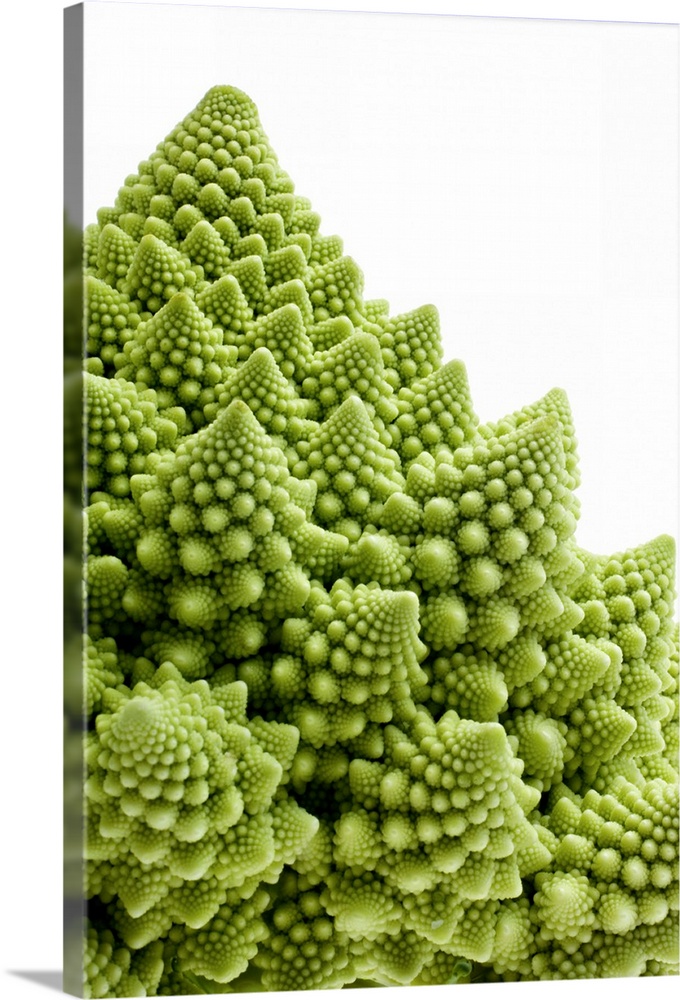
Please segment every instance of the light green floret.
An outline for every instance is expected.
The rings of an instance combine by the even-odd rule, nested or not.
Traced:
[[[423,506],[437,495],[435,480],[435,460],[428,452],[424,452],[408,467],[407,481],[405,492]]]
[[[392,391],[384,376],[384,367],[377,339],[370,333],[358,330],[327,350],[315,353],[309,367],[309,374],[302,384],[302,394],[313,403],[316,411],[313,415],[319,419],[327,418],[348,396],[357,395],[363,402],[385,447],[392,446],[392,437],[386,426],[397,415],[397,408],[392,399]]]
[[[570,730],[568,740],[576,755],[576,761],[583,770],[590,773],[596,770],[601,762],[610,761],[625,748],[627,754],[630,748],[636,754],[631,740],[641,727],[639,721],[631,711],[625,711],[615,702],[603,696],[595,698],[590,697],[583,699],[567,718]]]
[[[588,784],[603,790],[617,773],[633,774],[643,767],[645,777],[677,781],[677,683],[673,675],[676,625],[671,618],[674,598],[674,542],[667,536],[662,536],[644,545],[608,558],[583,555],[586,573],[577,585],[576,598],[585,614],[577,630],[614,654],[615,668],[607,672],[592,693],[596,703],[609,716],[609,725],[597,727],[602,732],[587,741],[591,744],[588,757],[584,754],[583,767]],[[612,753],[602,754],[602,739],[609,732],[612,737]],[[593,744],[593,739],[600,739],[600,748]]]
[[[540,674],[546,663],[546,656],[545,651],[536,634],[530,630],[523,630],[514,638],[495,654],[497,664],[502,671],[505,682],[509,692],[513,692],[517,688],[523,687]]]
[[[366,869],[356,871],[347,868],[340,870],[334,870],[328,877],[325,888],[321,895],[321,903],[334,918],[336,929],[347,933],[352,940],[373,942],[382,934],[397,935],[402,928],[403,908],[393,888],[388,885],[374,872]]]
[[[286,872],[277,888],[277,900],[268,915],[269,936],[259,949],[254,964],[261,972],[262,985],[268,990],[332,989],[344,986],[357,978],[356,964],[351,953],[349,936],[336,928],[333,918],[328,915],[321,902],[319,891],[305,887],[304,880],[292,872]]]
[[[639,910],[635,899],[632,895],[617,888],[614,888],[602,893],[598,902],[597,911],[598,921],[606,933],[624,934],[636,927],[639,919]]]
[[[389,320],[390,309],[388,300],[383,298],[378,298],[364,301],[364,314],[365,318],[368,322],[378,324],[383,320],[386,325]]]
[[[86,634],[84,638],[83,665],[83,687],[84,709],[88,718],[102,709],[102,697],[107,688],[114,688],[125,680],[118,663],[116,642],[110,638],[102,638],[93,642]]]
[[[133,335],[139,323],[139,315],[134,305],[130,303],[129,297],[121,294],[103,281],[88,274],[83,283],[84,302],[87,320],[85,351],[88,357],[97,356],[102,360],[106,375],[112,375],[114,371],[114,357],[122,350],[124,345]]]
[[[223,340],[225,344],[236,346],[239,350],[245,342],[244,338],[247,332],[253,328],[253,312],[247,301],[235,276],[228,273],[212,283],[201,288],[196,295],[196,302],[201,311],[217,326],[223,330]]]
[[[426,960],[420,972],[410,985],[442,985],[468,981],[471,969],[471,962],[443,951],[435,951],[432,957]]]
[[[460,581],[460,559],[456,547],[452,541],[438,535],[431,535],[416,545],[412,557],[416,577],[424,589],[429,590],[449,592]]]
[[[303,740],[317,748],[351,740],[359,736],[370,723],[384,724],[394,719],[407,719],[416,713],[411,691],[426,680],[418,664],[427,651],[418,638],[418,601],[413,593],[384,590],[375,584],[352,587],[345,579],[336,581],[329,595],[317,588],[314,593],[314,606],[307,618],[289,619],[284,623],[281,638],[282,655],[275,657],[272,673],[272,686],[276,695],[290,705],[290,718],[300,730]]]
[[[664,697],[668,710],[661,722],[661,735],[664,742],[664,749],[662,757],[652,756],[645,758],[641,765],[647,778],[662,777],[669,781],[677,783],[677,775],[679,767],[679,741],[680,729],[678,723],[679,712],[678,707],[678,653],[680,646],[677,622],[668,638],[669,652],[667,670],[671,681],[668,687],[664,689]],[[660,773],[655,773],[654,768],[660,768]]]
[[[237,660],[244,659],[255,654],[265,645],[268,635],[268,628],[259,614],[244,610],[240,610],[233,613],[225,623],[215,628],[214,633],[219,647],[229,651],[230,656]]]
[[[437,492],[452,499],[459,507],[461,518],[453,536],[464,559],[460,587],[473,598],[484,598],[496,593],[516,603],[526,623],[532,625],[557,617],[564,610],[559,600],[539,611],[540,593],[547,583],[563,574],[572,563],[580,571],[581,566],[564,546],[576,527],[571,496],[568,489],[559,424],[555,416],[545,416],[503,437],[489,440],[484,447],[457,449],[450,463],[443,457],[436,470]]]
[[[425,889],[407,894],[402,894],[401,899],[404,911],[404,924],[417,933],[425,946],[432,945],[448,949],[449,942],[464,913],[464,906],[452,883],[452,878],[446,879],[440,877],[432,889]]]
[[[295,205],[290,227],[291,232],[296,234],[307,235],[313,239],[317,236],[320,223],[320,216],[311,209],[311,202],[307,198],[297,195],[295,197]],[[335,254],[333,254],[331,259],[335,259]]]
[[[307,415],[309,403],[299,397],[293,386],[284,375],[270,350],[263,346],[256,349],[240,367],[229,376],[218,398],[220,409],[226,408],[234,400],[244,401],[268,433],[274,437],[284,448],[286,439],[295,438],[295,426]]]
[[[601,643],[607,642],[618,651],[618,669],[594,695],[609,702],[608,712],[619,706],[619,729],[621,737],[628,718],[628,738],[618,740],[617,758],[604,757],[604,765],[597,766],[598,760],[585,761],[588,781],[599,789],[605,788],[608,780],[606,766],[610,759],[609,770],[617,764],[643,766],[649,779],[657,775],[673,782],[677,773],[677,682],[672,674],[676,626],[673,620],[675,544],[670,537],[663,535],[646,544],[608,558],[584,557],[588,573],[578,585],[577,598],[586,613],[579,630]]]
[[[271,352],[277,364],[286,378],[300,385],[306,377],[313,354],[313,346],[305,327],[303,316],[299,307],[294,301],[280,306],[258,320],[252,330],[247,332],[239,353],[239,357],[247,357],[252,351],[264,346]]]
[[[675,624],[671,617],[675,597],[674,582],[675,544],[670,536],[660,536],[646,544],[608,558],[585,557],[587,572],[579,584],[575,595],[585,613],[579,632],[615,643],[621,651],[622,663],[616,689],[611,692],[619,704],[625,708],[638,706],[659,693],[672,688],[673,682],[669,670]]]
[[[265,263],[265,270],[268,286],[274,287],[292,280],[303,280],[308,274],[307,256],[302,246],[297,243],[291,243],[272,251],[267,255]]]
[[[418,381],[409,381],[408,388],[401,388],[398,395],[399,415],[395,422],[399,437],[398,449],[404,462],[408,463],[425,451],[433,455],[443,446],[451,450],[478,440],[477,428],[478,420],[472,408],[466,370],[461,361],[452,361],[424,377],[420,374]]]
[[[314,318],[317,323],[336,316],[345,315],[357,326],[362,323],[363,295],[363,274],[353,258],[341,256],[314,267],[306,278],[306,285],[314,310]]]
[[[98,235],[96,277],[105,282],[120,293],[127,294],[126,279],[130,267],[135,257],[136,245],[135,240],[116,225],[110,222],[102,225]]]
[[[495,655],[500,653],[517,635],[520,629],[520,620],[518,610],[508,601],[493,595],[487,599],[478,601],[474,603],[466,601],[465,607],[468,618],[468,628],[465,635],[466,640]]]
[[[537,929],[531,918],[531,907],[528,899],[524,896],[518,899],[502,900],[495,916],[494,937],[489,960],[495,972],[501,975],[520,973],[523,977],[528,975],[531,970],[530,960],[534,947],[534,939]]]
[[[317,832],[299,854],[293,864],[293,868],[301,877],[306,887],[324,885],[333,867],[332,848],[332,841],[333,833],[331,821],[321,817]],[[291,783],[295,788],[296,777],[300,776],[304,780],[312,771],[314,758],[318,759],[319,755],[304,746],[298,753],[293,763]],[[328,756],[338,751],[331,749]]]
[[[89,625],[96,630],[111,622],[119,622],[124,616],[122,612],[122,600],[128,584],[128,569],[121,560],[111,555],[100,556],[90,555],[87,559],[84,574],[87,596],[87,603],[86,607]]]
[[[195,633],[164,621],[157,630],[149,630],[142,633],[141,638],[144,648],[144,656],[158,663],[170,662],[177,668],[184,678],[191,681],[206,677],[213,672],[213,663],[216,645],[204,632]]]
[[[103,492],[97,491],[89,496],[92,502],[86,509],[87,543],[88,551],[92,554],[103,554],[110,551],[112,546],[122,560],[128,563],[134,559],[138,535],[143,525],[143,519],[132,499],[119,499]]]
[[[299,460],[292,468],[293,474],[300,479],[310,478],[318,485],[314,516],[319,523],[334,530],[345,530],[351,541],[356,541],[364,526],[379,524],[384,504],[392,494],[401,490],[404,484],[399,468],[399,459],[395,452],[385,447],[376,431],[366,406],[357,395],[350,395],[308,439],[299,441],[297,445]]]
[[[620,935],[600,930],[596,931],[588,942],[580,945],[578,950],[568,946],[551,948],[534,955],[532,962],[532,973],[526,978],[547,979],[616,978],[666,974],[677,975],[678,949],[677,918],[668,917],[653,926],[640,927],[633,931]]]
[[[498,901],[493,899],[466,902],[459,922],[448,946],[453,951],[477,962],[484,962],[490,959],[495,937],[495,926],[500,905]]]
[[[412,738],[393,726],[386,727],[384,763],[353,759],[348,772],[355,805],[336,822],[334,844],[335,863],[356,874],[366,867],[375,870],[403,904],[407,926],[435,944],[449,943],[455,954],[480,960],[487,945],[473,942],[468,901],[496,900],[521,894],[521,878],[551,860],[525,815],[538,801],[538,792],[529,789],[520,781],[521,763],[515,758],[502,728],[498,724],[469,722],[450,710],[436,723],[424,712],[419,713],[410,729]],[[346,922],[348,875],[329,882],[329,910]],[[437,912],[436,894],[440,899],[442,917]],[[359,930],[358,925],[348,931],[353,937]],[[460,936],[450,938],[457,927]]]
[[[136,555],[148,575],[168,580],[166,596],[171,617],[189,628],[207,628],[240,609],[257,606],[263,618],[283,617],[302,608],[310,589],[304,566],[298,562],[305,531],[314,531],[317,557],[329,548],[324,543],[327,533],[317,526],[307,525],[305,510],[293,503],[285,485],[290,478],[283,453],[274,445],[243,399],[235,399],[212,423],[181,443],[172,459],[157,465],[154,476],[138,477],[134,483],[135,499],[146,521],[139,539]]]
[[[332,261],[339,259],[343,256],[343,240],[337,235],[323,235],[318,232],[312,235],[311,240],[309,259],[310,266],[317,267],[327,264]]]
[[[151,215],[144,222],[142,235],[151,235],[170,246],[175,248],[179,246],[181,235],[187,229],[182,229],[178,222],[177,215],[172,220],[172,211],[168,212],[169,218]],[[160,196],[155,205],[150,206],[152,211],[165,212],[171,199],[166,200],[166,196]],[[196,221],[202,221],[198,217]]]
[[[571,947],[552,947],[535,955],[532,960],[531,973],[526,979],[549,980],[561,980],[634,977],[642,975],[645,967],[644,949],[632,935],[620,937],[614,935],[598,932],[586,943],[577,948]]]
[[[262,312],[267,316],[279,309],[286,306],[295,306],[299,310],[305,330],[309,335],[314,351],[319,349],[313,336],[313,312],[308,293],[302,280],[298,278],[294,278],[273,286],[267,290]],[[353,329],[351,322],[347,317],[337,317],[336,319],[327,321],[333,328],[338,324],[350,334]],[[300,235],[294,239],[303,239]]]
[[[458,642],[463,638],[490,651],[502,650],[523,630],[531,630],[547,637],[561,634],[579,623],[584,615],[568,595],[568,590],[583,572],[583,564],[570,538],[575,526],[574,507],[568,486],[559,420],[553,412],[498,438],[491,438],[483,444],[457,448],[453,453],[443,446],[434,457],[425,452],[409,465],[405,493],[423,509],[414,508],[413,516],[396,497],[385,506],[381,523],[395,533],[408,531],[415,543],[413,560],[417,578],[425,589],[451,597],[451,588],[464,605],[465,633],[451,636]],[[446,638],[435,631],[431,636],[433,643],[446,645]],[[424,533],[413,536],[420,527]]]
[[[255,315],[263,312],[268,298],[268,291],[263,262],[260,254],[262,250],[260,246],[238,245],[234,252],[240,251],[236,260],[231,264],[229,273],[237,280],[247,302]]]
[[[658,923],[641,929],[639,937],[649,964],[658,963],[672,967],[677,976],[679,958],[678,937],[678,917],[677,910]]]
[[[538,873],[534,879],[537,891],[534,897],[534,904],[536,908],[536,921],[539,927],[539,936],[547,941],[557,940],[569,943],[587,941],[592,935],[595,922],[594,905],[598,897],[598,892],[589,882],[587,877],[569,873],[558,872],[554,873]]]
[[[385,503],[382,511],[380,524],[406,544],[415,539],[423,522],[423,508],[419,500],[404,493],[397,492],[391,495]]]
[[[187,682],[169,662],[131,688],[109,689],[86,752],[89,775],[86,785],[88,825],[87,855],[95,865],[91,875],[94,891],[119,898],[117,925],[129,947],[139,947],[165,932],[173,921],[200,928],[225,903],[228,890],[244,887],[244,897],[253,876],[275,881],[284,864],[290,863],[316,830],[317,822],[292,801],[273,801],[296,752],[298,735],[294,727],[259,721],[252,733],[245,713],[247,690],[242,681],[209,687],[206,681]]]
[[[426,943],[412,930],[404,930],[396,934],[381,934],[376,939],[364,944],[355,943],[353,949],[356,954],[355,961],[359,977],[384,986],[409,985],[419,976],[425,963],[434,956],[434,947]]]
[[[437,657],[431,664],[425,663],[424,670],[431,676],[429,697],[439,710],[455,709],[462,718],[483,722],[498,721],[498,714],[507,706],[507,689],[503,676],[492,657],[483,650],[478,650],[466,643],[450,655]]]
[[[465,603],[457,595],[444,592],[421,599],[421,621],[423,638],[436,651],[455,648],[462,642],[467,631],[469,622]]]
[[[570,490],[575,489],[580,483],[579,461],[572,413],[566,394],[563,389],[555,388],[535,403],[528,405],[496,422],[491,422],[480,426],[479,431],[484,438],[498,437],[528,424],[545,414],[555,414],[559,420],[568,476],[567,485]]]
[[[374,300],[372,304],[364,303],[363,311],[368,320],[377,324],[383,331],[378,336],[386,371],[386,378],[396,391],[400,386],[409,384],[415,379],[424,379],[440,367],[443,354],[440,334],[439,313],[434,305],[425,305],[410,312],[389,318],[387,314],[387,303],[384,303],[385,315],[379,312],[383,307]]]
[[[310,302],[308,315],[302,304],[301,309],[306,326],[309,330],[314,352],[320,354],[329,350],[351,336],[354,332],[354,327],[351,321],[345,316],[334,317],[318,323],[313,323]],[[308,297],[305,290],[305,295],[308,301]]]
[[[541,879],[547,879],[549,885],[568,872],[594,892],[590,909],[580,922],[582,942],[588,940],[588,934],[601,928],[608,934],[623,935],[633,933],[639,942],[648,931],[667,919],[677,922],[678,786],[659,779],[635,784],[621,777],[610,780],[607,793],[602,795],[592,789],[582,798],[559,784],[551,792],[547,823],[559,838],[554,858],[554,873],[536,876],[536,886],[543,889]],[[540,923],[558,940],[566,942],[570,934],[568,928],[559,929],[555,917],[541,913]],[[561,900],[550,890],[544,906],[549,908],[550,900]],[[574,890],[575,898],[586,899]],[[545,897],[537,896],[538,903]]]
[[[137,245],[121,290],[142,304],[142,308],[150,313],[155,313],[179,291],[193,289],[199,282],[202,277],[202,270],[199,266],[192,267],[187,257],[151,234],[145,234]]]
[[[88,920],[83,959],[83,997],[88,999],[122,997],[143,997],[155,995],[163,970],[163,942],[155,941],[140,951],[132,952],[121,944],[109,929],[100,930]]]
[[[198,199],[201,186],[216,184],[229,196],[258,192],[270,197],[292,191],[290,179],[281,168],[262,128],[255,105],[243,92],[228,86],[212,87],[195,109],[174,128],[140,168],[139,173],[128,178],[127,187],[133,199],[141,180],[152,185],[151,194],[171,194],[178,205]],[[220,207],[212,198],[203,195],[205,209],[214,210]],[[257,179],[262,187],[247,183]],[[124,208],[121,200],[122,190],[117,204]]]
[[[139,392],[131,382],[84,373],[85,420],[85,435],[84,446],[87,465],[87,487],[91,490],[104,490],[116,497],[128,497],[130,490],[130,477],[146,471],[149,455],[158,450],[173,446],[178,433],[178,426],[173,420],[159,417],[155,393]]]
[[[176,944],[176,969],[180,972],[201,976],[212,982],[225,983],[232,981],[247,969],[249,963],[256,955],[259,943],[267,937],[268,930],[261,916],[270,901],[270,895],[262,889],[258,889],[245,900],[234,889],[228,892],[225,901],[214,916],[200,928],[177,928],[170,932],[170,937]]]
[[[67,219],[65,220],[64,237],[64,276],[65,286],[73,288],[71,281],[75,276],[81,264],[80,254],[82,253],[82,273],[86,276],[95,276],[97,269],[97,257],[99,240],[101,229],[100,223],[91,223],[86,225],[81,236],[75,229],[71,230]],[[75,242],[72,249],[73,255],[72,262],[68,255],[69,231],[71,231]],[[82,288],[82,275],[78,275],[78,285]],[[80,292],[76,293],[80,299]],[[82,307],[82,298],[79,303]]]
[[[343,574],[355,583],[369,583],[373,581],[386,588],[403,586],[411,578],[412,570],[408,564],[409,550],[407,546],[400,545],[396,537],[383,530],[377,531],[373,526],[365,529],[357,541],[351,543],[342,562]]]
[[[550,718],[543,714],[527,709],[523,711],[516,711],[504,721],[504,728],[514,742],[516,755],[524,762],[524,780],[543,792],[548,790],[551,785],[561,780],[565,762],[571,759],[573,751],[568,745],[567,737],[568,727],[563,721]]]
[[[527,686],[516,690],[511,697],[511,704],[520,707],[531,705],[537,710],[556,717],[565,716],[605,674],[611,663],[610,655],[603,649],[568,631],[559,641],[550,643],[545,649],[546,665],[538,676]]]
[[[207,280],[215,280],[222,276],[229,267],[230,257],[229,246],[225,243],[217,229],[205,218],[196,222],[188,232],[179,247],[182,252],[195,265],[200,265]],[[208,215],[217,216],[225,205],[226,197],[217,185],[206,185],[201,192],[202,209],[209,208]],[[206,202],[213,202],[210,206]]]
[[[160,409],[182,405],[189,413],[196,406],[205,388],[215,386],[226,378],[236,358],[235,350],[222,345],[222,331],[203,315],[195,303],[184,291],[176,294],[151,318],[139,325],[134,336],[125,345],[123,350],[116,358],[117,376],[143,387],[156,389]]]

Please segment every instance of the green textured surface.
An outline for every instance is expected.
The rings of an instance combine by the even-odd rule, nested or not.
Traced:
[[[215,87],[145,160],[86,231],[84,380],[87,496],[86,787],[89,929],[86,951],[86,996],[101,997],[402,984],[660,975],[678,972],[678,629],[673,619],[675,547],[666,535],[610,557],[592,555],[577,545],[579,467],[567,395],[560,389],[490,424],[478,423],[463,362],[443,359],[437,310],[429,304],[392,318],[385,300],[363,300],[363,276],[278,163],[250,98],[232,87]]]

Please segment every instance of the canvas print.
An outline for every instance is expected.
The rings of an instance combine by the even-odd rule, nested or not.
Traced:
[[[594,430],[575,426],[566,389],[557,388],[490,422],[479,419],[463,359],[445,356],[436,305],[418,305],[395,316],[386,299],[364,296],[364,273],[280,161],[252,94],[224,75],[189,106],[176,107],[175,128],[148,138],[148,152],[80,233],[68,229],[66,427],[77,441],[82,413],[83,503],[76,461],[66,485],[71,584],[78,592],[83,524],[84,618],[72,622],[66,643],[81,674],[84,730],[82,794],[84,822],[83,997],[112,997],[676,975],[678,971],[678,626],[674,611],[675,541],[666,533],[604,556],[579,544],[579,439]],[[81,752],[74,705],[68,751]]]

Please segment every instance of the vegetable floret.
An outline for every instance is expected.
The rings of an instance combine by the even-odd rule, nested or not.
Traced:
[[[673,618],[675,545],[668,535],[605,557],[577,545],[580,471],[573,417],[561,388],[495,421],[479,423],[463,361],[444,360],[436,308],[427,304],[391,318],[386,299],[364,299],[363,274],[280,165],[249,97],[233,87],[217,86],[143,160],[83,235],[85,373],[74,372],[80,298],[67,275],[69,437],[84,437],[86,531],[84,573],[87,637],[69,646],[69,660],[83,659],[83,689],[69,685],[69,710],[85,712],[87,906],[84,980],[87,997],[188,995],[212,992],[675,974],[678,967],[678,627]]]
[[[86,786],[88,821],[87,851],[92,865],[91,880],[97,894],[116,895],[124,912],[117,926],[129,947],[140,947],[177,922],[200,928],[225,902],[229,890],[243,889],[247,898],[252,877],[269,878],[292,860],[317,829],[318,822],[293,802],[274,801],[282,783],[284,767],[249,729],[246,713],[247,690],[242,681],[210,688],[206,681],[187,682],[170,662],[130,688],[107,689],[87,751],[89,774]],[[288,768],[297,744],[297,733],[288,725],[283,745],[277,735],[278,722],[259,723],[266,747],[283,747],[283,764]]]

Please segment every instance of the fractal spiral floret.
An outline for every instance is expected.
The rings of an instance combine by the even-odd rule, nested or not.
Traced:
[[[437,310],[431,304],[391,317],[386,300],[364,300],[362,273],[281,168],[250,99],[234,87],[216,86],[153,151],[84,232],[85,371],[68,391],[83,391],[86,518],[84,685],[87,938],[84,945],[85,996],[96,998],[382,985],[667,975],[678,972],[678,628],[673,619],[675,548],[667,535],[605,558],[577,544],[579,463],[569,403],[560,388],[493,423],[481,424],[473,409],[464,364],[443,358]]]

